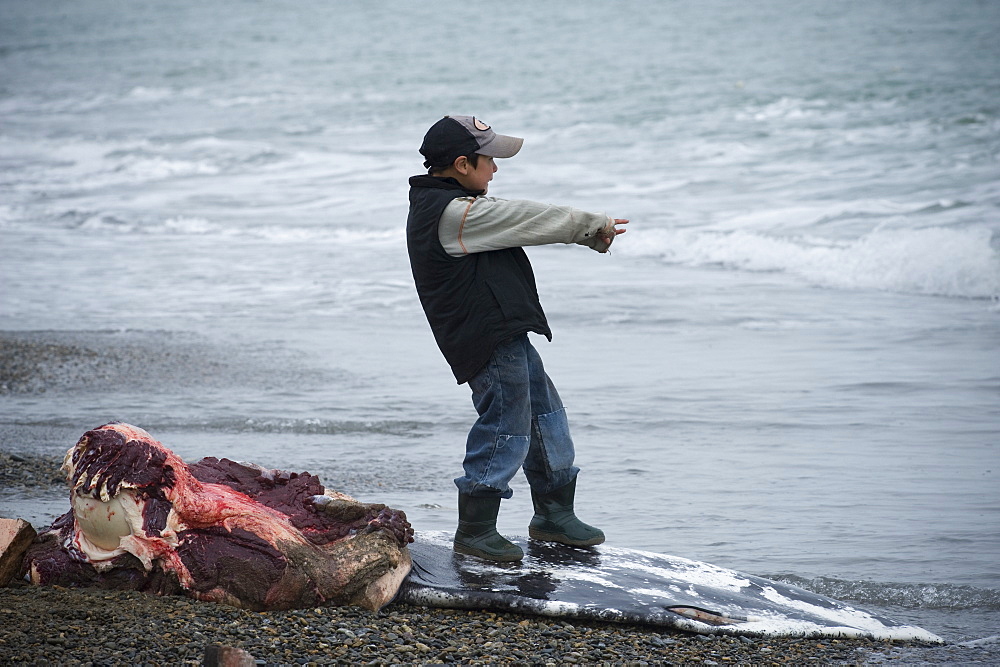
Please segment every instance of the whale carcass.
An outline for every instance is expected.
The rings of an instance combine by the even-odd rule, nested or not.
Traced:
[[[403,513],[379,504],[365,504],[323,487],[315,476],[266,469],[252,464],[207,458],[189,466],[140,428],[114,422],[88,432],[68,451],[64,465],[71,488],[71,510],[35,539],[21,569],[34,584],[82,585],[175,594],[257,610],[289,609],[329,604],[353,604],[376,610],[392,600],[431,607],[504,610],[546,616],[651,625],[706,634],[753,636],[858,637],[940,643],[942,639],[927,631],[794,586],[687,559],[605,545],[585,549],[514,537],[526,554],[521,564],[497,564],[453,552],[449,533],[424,531],[415,536]]]
[[[407,546],[414,538],[404,513],[379,504],[365,504],[343,494],[325,489],[315,476],[266,469],[255,465],[208,457],[190,466],[142,429],[116,421],[85,433],[68,452],[63,465],[70,485],[71,510],[42,532],[28,551],[23,568],[33,584],[83,585],[174,594],[256,610],[278,610],[330,604],[351,604],[377,610],[392,599],[412,566]]]

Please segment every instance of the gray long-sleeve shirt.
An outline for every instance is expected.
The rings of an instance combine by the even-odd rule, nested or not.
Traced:
[[[591,213],[570,207],[549,205],[525,200],[507,200],[484,196],[455,198],[447,207],[441,217],[438,229],[439,239],[446,252],[453,257],[506,248],[563,243],[575,243],[587,246],[599,252],[604,252],[611,245],[598,233],[614,228],[614,220],[603,213]]]

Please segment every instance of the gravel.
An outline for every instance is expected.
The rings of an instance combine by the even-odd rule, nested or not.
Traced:
[[[62,457],[42,456],[23,453],[19,454],[0,451],[0,489],[8,490],[41,487],[54,487],[54,491],[58,489],[66,489],[66,475],[61,471]],[[70,505],[67,499],[67,511]]]
[[[671,664],[856,664],[863,661],[863,652],[891,650],[892,643],[863,640],[757,639],[701,636],[637,626],[576,622],[506,613],[436,609],[392,604],[377,613],[350,607],[259,613],[177,597],[162,598],[141,593],[87,589],[37,588],[20,582],[0,591],[0,664],[80,664],[87,665],[200,664],[209,646],[218,645],[242,648],[260,664],[395,664],[402,663]]]

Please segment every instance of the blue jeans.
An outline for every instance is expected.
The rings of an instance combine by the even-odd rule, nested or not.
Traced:
[[[466,476],[454,479],[460,493],[473,496],[510,498],[513,493],[508,484],[519,468],[523,469],[530,486],[537,493],[547,493],[573,481],[580,470],[573,465],[575,453],[564,408],[553,384],[545,372],[540,356],[528,340],[526,333],[499,343],[487,365],[469,382],[475,407],[480,416],[469,433],[463,465]]]

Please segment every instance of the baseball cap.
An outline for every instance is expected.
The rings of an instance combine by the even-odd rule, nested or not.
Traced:
[[[524,139],[495,133],[488,124],[472,116],[446,116],[434,124],[425,135],[419,152],[425,157],[424,167],[449,167],[457,157],[470,155],[474,153],[495,158],[510,158],[519,151]]]

